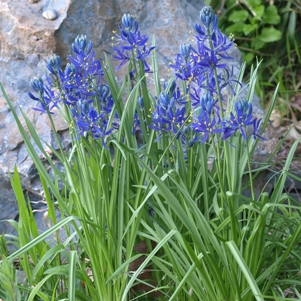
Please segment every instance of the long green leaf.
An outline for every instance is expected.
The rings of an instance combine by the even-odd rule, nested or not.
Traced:
[[[253,293],[256,300],[259,301],[264,301],[262,294],[254,278],[249,269],[240,252],[237,247],[233,241],[227,241],[226,244],[235,259],[246,279]]]
[[[28,301],[33,301],[35,297],[39,292],[41,288],[47,280],[51,278],[54,275],[52,274],[46,276],[44,276],[46,277],[42,279],[32,290],[27,300]],[[46,301],[50,300],[48,298],[45,300],[44,298],[44,301]]]
[[[48,230],[43,233],[39,236],[34,239],[29,243],[18,250],[9,256],[8,255],[8,259],[15,259],[19,256],[26,252],[34,246],[39,243],[43,241],[49,236],[60,229],[62,227],[66,224],[72,221],[77,219],[73,216],[69,216],[58,223]]]
[[[75,276],[76,267],[76,258],[77,260],[76,254],[77,256],[76,251],[71,251],[70,254],[69,269],[68,288],[68,300],[71,301],[75,301],[76,279],[76,274]]]
[[[135,272],[132,276],[130,281],[128,283],[122,295],[122,297],[121,301],[126,301],[127,299],[127,295],[134,282],[139,275],[142,271],[147,265],[151,260],[152,258],[160,249],[176,232],[177,231],[173,229],[164,237],[153,250],[147,257],[145,260]]]

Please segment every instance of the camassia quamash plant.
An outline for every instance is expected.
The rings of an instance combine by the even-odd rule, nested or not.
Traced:
[[[53,158],[45,151],[45,143],[41,141],[29,119],[22,113],[32,138],[54,171],[55,181],[49,176],[25,131],[10,100],[6,98],[39,173],[48,207],[48,214],[53,226],[39,237],[35,226],[29,226],[29,216],[26,210],[20,213],[20,223],[26,225],[26,233],[16,240],[19,250],[9,256],[7,260],[22,258],[20,262],[26,274],[24,285],[18,287],[19,293],[31,301],[37,296],[43,300],[144,300],[149,297],[165,300],[256,300],[274,299],[291,284],[300,285],[296,261],[290,259],[299,257],[296,245],[300,229],[300,208],[288,195],[281,193],[297,143],[293,146],[282,173],[275,183],[275,189],[269,197],[265,192],[255,197],[253,182],[255,174],[252,170],[251,158],[269,118],[271,107],[264,121],[253,116],[252,101],[257,69],[251,70],[251,81],[244,87],[241,83],[244,67],[237,78],[228,63],[233,42],[218,30],[217,17],[208,5],[200,11],[200,24],[194,24],[195,36],[191,44],[180,44],[180,51],[169,67],[175,75],[161,86],[159,67],[156,62],[155,38],[149,48],[149,38],[139,30],[138,21],[130,14],[124,15],[118,32],[113,32],[113,59],[120,63],[114,72],[109,58],[99,59],[85,36],[78,36],[72,45],[72,53],[65,68],[58,54],[48,59],[46,76],[32,79],[30,97],[37,102],[35,110],[48,115],[59,147],[59,152],[49,145]],[[64,150],[55,129],[52,114],[62,114],[70,126],[72,145],[69,151]],[[16,169],[11,181],[21,207],[25,203]],[[60,242],[59,229],[63,226],[70,238],[64,244]],[[127,68],[128,72],[121,84],[116,79],[119,68]],[[135,251],[138,243],[144,243],[148,250],[146,256]],[[53,233],[56,240],[51,248],[44,239]],[[148,79],[152,76],[155,83],[155,93],[148,88]],[[54,159],[59,160],[64,168],[63,172],[56,167]],[[247,187],[242,187],[242,179],[247,176]],[[240,91],[247,89],[245,98],[240,98]],[[62,221],[57,221],[56,210],[61,213]],[[243,193],[247,188],[251,191],[248,198]],[[34,260],[23,260],[29,253]],[[63,191],[59,189],[59,180],[64,184]],[[290,266],[289,272],[285,273],[282,268]],[[287,273],[296,278],[287,280]],[[134,270],[130,268],[139,261]]]

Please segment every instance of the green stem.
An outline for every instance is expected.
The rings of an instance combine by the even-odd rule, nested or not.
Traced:
[[[217,95],[220,108],[220,116],[222,120],[224,118],[223,105],[222,99],[221,92],[218,79],[217,69],[218,68],[214,67],[214,76],[216,84],[217,91]],[[230,188],[232,189],[231,181],[230,170],[231,166],[229,166],[228,153],[228,149],[225,141],[224,144],[225,158],[227,165],[226,163],[226,168],[228,183],[228,188]],[[210,29],[208,27],[207,31],[209,43],[211,50],[214,51],[214,49],[210,33]],[[219,154],[220,156],[219,149],[220,148],[217,148],[218,162],[218,168],[220,169],[221,168]],[[219,170],[219,174],[220,176],[221,171]],[[219,175],[220,180],[221,180],[221,178]]]
[[[246,139],[246,147],[248,155],[247,157],[248,171],[250,180],[250,184],[252,200],[255,200],[254,188],[253,184],[253,180],[251,168],[250,157],[250,153],[248,139]]]

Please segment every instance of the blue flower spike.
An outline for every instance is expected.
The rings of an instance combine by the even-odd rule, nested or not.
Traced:
[[[152,51],[155,47],[147,48],[148,37],[142,34],[138,29],[138,22],[132,15],[128,14],[124,14],[122,18],[122,23],[120,27],[120,33],[119,35],[115,33],[115,36],[112,37],[112,40],[116,40],[117,44],[113,47],[114,53],[113,58],[117,60],[121,61],[119,65],[115,70],[119,70],[123,65],[127,63],[132,59],[138,63],[140,59],[143,63],[145,72],[150,72],[150,68],[148,64],[147,59],[150,55]]]
[[[159,132],[155,141],[159,141],[164,133],[176,135],[176,139],[181,138],[184,144],[190,139],[192,145],[198,141],[202,143],[216,141],[214,134],[221,134],[218,139],[228,140],[233,134],[240,134],[243,139],[247,139],[247,135],[262,139],[260,130],[261,120],[253,119],[252,104],[245,99],[240,99],[234,102],[231,111],[224,115],[223,106],[222,89],[229,88],[233,92],[232,83],[239,84],[225,60],[233,59],[226,53],[233,46],[233,41],[225,36],[218,28],[217,17],[210,6],[205,6],[200,13],[200,24],[194,24],[196,35],[191,44],[182,43],[179,48],[179,52],[170,67],[174,70],[175,78],[170,82],[163,83],[162,92],[157,96],[149,114],[151,121],[147,126],[151,129]],[[67,65],[63,68],[61,59],[57,54],[48,59],[46,67],[48,72],[45,78],[36,77],[31,80],[30,85],[32,92],[28,92],[29,97],[39,103],[35,110],[52,114],[51,110],[60,102],[69,107],[73,118],[73,124],[77,138],[89,134],[95,139],[100,139],[106,148],[105,141],[111,133],[119,127],[119,117],[114,108],[114,100],[104,75],[101,59],[97,59],[92,42],[84,35],[78,35],[72,45],[73,54],[69,55]],[[139,73],[137,68],[144,67],[144,72],[151,72],[148,59],[155,47],[147,47],[148,37],[139,31],[138,21],[130,14],[123,14],[118,34],[111,38],[116,41],[113,58],[120,61],[118,68],[131,61],[129,73],[131,83],[133,88]],[[143,97],[139,97],[136,111],[134,112],[133,133],[140,129],[141,116],[145,117]],[[178,81],[184,82],[184,85],[178,85]],[[139,114],[140,109],[144,114]]]

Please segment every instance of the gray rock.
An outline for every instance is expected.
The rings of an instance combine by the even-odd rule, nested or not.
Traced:
[[[12,233],[13,231],[13,227],[6,221],[9,220],[15,220],[18,214],[18,208],[16,199],[14,194],[12,190],[3,188],[1,189],[0,198],[0,235],[4,233]]]

